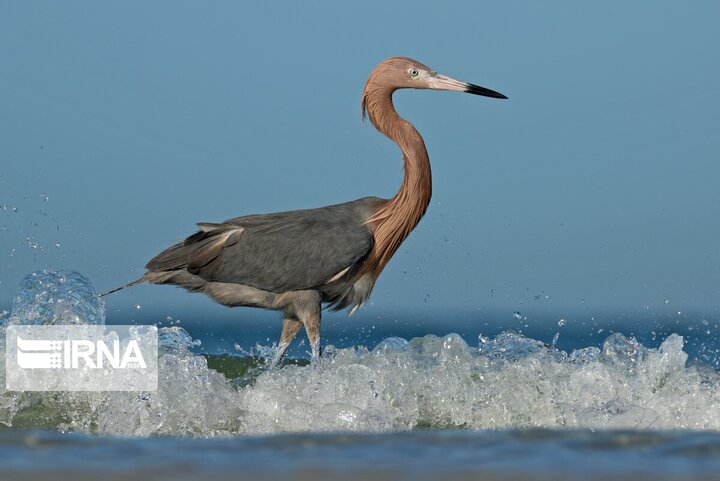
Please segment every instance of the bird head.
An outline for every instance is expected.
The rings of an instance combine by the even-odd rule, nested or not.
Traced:
[[[391,57],[380,63],[372,72],[365,86],[365,93],[371,88],[393,90],[405,88],[443,90],[463,92],[500,99],[508,99],[503,94],[477,85],[465,82],[440,74],[423,64],[413,59],[406,57]]]

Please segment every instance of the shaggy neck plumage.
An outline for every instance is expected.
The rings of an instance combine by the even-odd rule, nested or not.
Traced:
[[[411,123],[401,118],[397,113],[392,102],[393,89],[374,86],[371,79],[365,87],[362,104],[363,114],[367,113],[372,123],[378,130],[396,143],[403,154],[404,168],[404,177],[400,188],[396,195],[378,210],[368,221],[374,228],[375,245],[362,271],[371,273],[375,279],[393,255],[424,215],[431,199],[432,187],[430,162],[424,142],[421,136]]]

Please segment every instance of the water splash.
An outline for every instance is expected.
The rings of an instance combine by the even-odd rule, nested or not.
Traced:
[[[75,270],[59,271],[40,270],[27,275],[21,280],[19,292],[13,301],[10,317],[6,320],[6,324],[44,325],[67,324],[92,324],[103,325],[105,320],[105,303],[98,295],[89,279]]]
[[[46,428],[112,435],[172,435],[213,436],[301,431],[379,431],[435,428],[490,429],[541,427],[611,429],[720,429],[720,372],[698,363],[688,363],[681,336],[669,335],[656,350],[647,347],[616,332],[606,339],[601,349],[590,347],[567,352],[509,330],[493,338],[483,336],[476,347],[468,345],[458,334],[410,339],[388,338],[371,350],[361,347],[338,349],[329,346],[321,362],[316,366],[289,364],[277,370],[265,370],[257,359],[238,356],[213,357],[193,354],[194,341],[181,326],[160,329],[159,388],[155,392],[57,393],[9,393],[0,385],[0,423],[17,428]],[[41,288],[29,289],[25,282],[12,316],[17,320],[16,311],[36,313],[30,322],[103,322],[102,306],[90,297],[71,305],[73,315],[64,318],[67,309],[55,310],[57,298],[68,300],[67,284],[84,286],[71,292],[95,293],[88,280],[75,274],[43,273]],[[4,375],[4,342],[0,342],[0,376]],[[45,292],[62,293],[58,298]]]

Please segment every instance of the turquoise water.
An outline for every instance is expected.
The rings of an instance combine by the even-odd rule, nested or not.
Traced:
[[[477,326],[458,322],[460,334],[387,336],[380,327],[354,346],[348,333],[330,335],[322,362],[311,366],[303,356],[302,345],[280,369],[268,370],[265,362],[273,347],[233,332],[212,332],[212,324],[161,326],[160,380],[157,392],[16,393],[0,390],[0,479],[81,479],[87,477],[117,479],[237,479],[241,478],[446,479],[521,479],[596,478],[707,479],[720,475],[720,385],[713,322],[698,319],[698,334],[689,345],[685,337],[668,330],[678,325],[657,323],[644,339],[600,328],[567,330],[562,322],[549,327],[542,340],[517,330],[479,332]],[[106,310],[88,279],[71,271],[38,273],[25,279],[6,323],[104,323]]]

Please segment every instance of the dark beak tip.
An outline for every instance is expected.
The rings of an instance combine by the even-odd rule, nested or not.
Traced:
[[[484,96],[492,98],[503,99],[508,99],[508,97],[498,92],[482,87],[473,84],[469,84],[465,91],[472,94]]]

